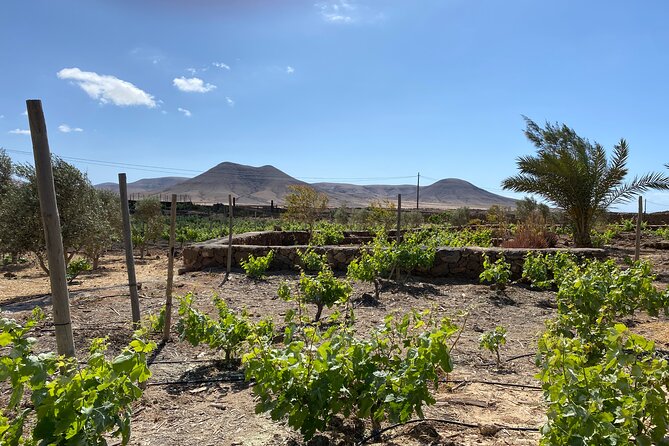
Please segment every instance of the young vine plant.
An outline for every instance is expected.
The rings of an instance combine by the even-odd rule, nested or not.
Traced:
[[[155,348],[155,344],[137,337],[115,358],[108,360],[105,355],[108,346],[103,339],[93,339],[86,364],[81,367],[74,358],[68,358],[51,353],[34,353],[36,339],[29,336],[29,332],[44,315],[34,311],[33,316],[23,325],[11,319],[0,317],[0,347],[4,348],[0,359],[0,381],[11,384],[12,392],[5,410],[0,408],[0,444],[14,445],[27,444],[83,444],[105,445],[107,436],[120,437],[122,445],[128,444],[130,437],[131,404],[142,396],[141,384],[151,376],[147,364],[147,355]],[[27,398],[31,402],[23,404]]]

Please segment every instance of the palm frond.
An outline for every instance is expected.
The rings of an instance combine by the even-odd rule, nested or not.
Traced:
[[[622,203],[630,201],[634,196],[647,190],[669,190],[669,176],[658,172],[651,172],[640,177],[636,177],[630,182],[622,185],[610,191],[603,202],[601,207],[606,208],[615,203]]]

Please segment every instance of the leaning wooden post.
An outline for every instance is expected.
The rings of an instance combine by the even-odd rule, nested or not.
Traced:
[[[133,254],[133,249],[129,210],[127,196],[127,182],[125,173],[118,173],[119,183],[119,188],[123,225],[124,243],[126,258],[126,264],[131,304],[132,318],[134,327],[139,329],[140,319],[140,310]]]
[[[639,196],[638,203],[638,212],[636,228],[635,252],[634,259],[636,261],[638,261],[640,256],[640,249],[641,231],[641,227],[643,215],[643,200],[642,196]]]
[[[401,226],[401,194],[398,194],[397,201],[397,221],[396,238],[396,242],[398,246],[400,243],[401,238],[400,234]],[[396,269],[396,278],[399,282],[400,278],[400,271],[399,264]]]
[[[165,342],[169,341],[172,307],[173,270],[175,245],[175,237],[177,197],[177,194],[172,194],[171,199],[170,230],[169,237],[168,268],[166,290],[166,297],[165,312],[163,334],[163,341]]]
[[[227,255],[226,276],[230,276],[229,275],[231,271],[232,255],[232,244],[233,222],[233,205],[232,196],[233,195],[229,194],[229,227],[228,248]]]
[[[51,157],[42,105],[40,100],[26,100],[33,149],[40,207],[45,237],[52,299],[52,306],[58,355],[75,357],[75,350],[69,304],[69,294],[67,286],[65,258],[52,169]]]

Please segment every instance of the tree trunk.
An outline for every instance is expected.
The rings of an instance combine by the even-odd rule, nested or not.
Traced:
[[[42,270],[48,275],[49,275],[49,270],[45,262],[45,260],[42,254],[40,253],[36,253],[36,254],[38,261],[39,264]]]
[[[315,316],[314,321],[315,322],[319,321],[322,313],[323,307],[323,305],[318,305],[317,308],[317,312]]]
[[[587,215],[578,215],[574,217],[573,228],[574,244],[576,248],[588,248],[592,247],[592,242],[590,233],[592,221]]]

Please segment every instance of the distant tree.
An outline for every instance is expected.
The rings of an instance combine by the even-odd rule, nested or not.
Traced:
[[[2,198],[9,190],[13,186],[13,182],[12,177],[14,169],[13,168],[13,164],[10,157],[6,155],[6,151],[2,148],[0,148],[0,201]]]
[[[133,243],[138,245],[140,252],[140,256],[143,260],[145,252],[148,256],[148,245],[157,241],[161,235],[164,227],[164,219],[162,213],[160,201],[154,197],[147,197],[136,202],[134,216],[135,224],[133,228]]]
[[[629,151],[627,143],[623,138],[615,145],[612,158],[608,161],[606,150],[599,144],[578,136],[574,130],[565,125],[546,123],[544,129],[525,116],[526,126],[525,135],[537,148],[536,156],[525,156],[518,158],[517,163],[520,173],[504,180],[502,184],[505,189],[540,195],[564,211],[566,217],[572,228],[575,246],[580,247],[592,247],[590,232],[596,216],[615,203],[628,201],[637,194],[649,189],[669,189],[669,177],[660,173],[648,173],[627,183],[623,182],[628,171],[626,167]]]
[[[112,247],[113,243],[121,240],[122,234],[122,221],[120,207],[120,200],[117,194],[108,190],[94,190],[94,194],[90,208],[90,216],[87,234],[84,241],[83,250],[84,254],[89,258],[92,263],[92,269],[97,269],[99,265],[99,259],[106,251]]]
[[[531,197],[525,197],[516,203],[516,219],[521,222],[523,222],[537,215],[541,216],[545,222],[548,222],[550,215],[550,209],[545,203],[540,203],[535,199]]]
[[[313,231],[313,227],[327,207],[328,203],[328,198],[326,194],[317,191],[313,188],[307,185],[288,185],[290,192],[285,198],[286,211],[284,215],[286,219],[308,225],[310,235]]]

